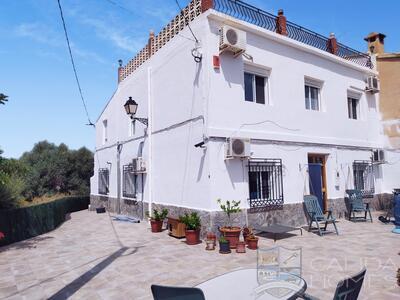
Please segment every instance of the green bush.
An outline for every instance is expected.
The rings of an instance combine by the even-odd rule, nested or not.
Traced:
[[[80,210],[87,209],[89,202],[89,197],[85,196],[86,197],[73,196],[75,197],[67,197],[47,203],[27,207],[4,210],[0,210],[0,232],[4,232],[5,238],[0,241],[0,246],[9,244],[39,235],[45,233],[54,229],[64,222],[66,214]]]
[[[199,216],[198,216],[197,212],[192,212],[190,215],[187,213],[184,214],[184,216],[180,216],[179,219],[179,221],[185,224],[187,230],[195,230],[200,229],[201,225],[201,221]]]

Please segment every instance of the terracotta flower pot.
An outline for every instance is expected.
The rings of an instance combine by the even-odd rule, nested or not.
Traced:
[[[215,240],[211,240],[207,239],[206,242],[206,250],[215,250]]]
[[[250,235],[251,231],[248,227],[244,227],[242,231],[243,237],[246,244],[247,246],[247,237]]]
[[[239,253],[245,253],[246,251],[245,246],[246,248],[246,243],[243,241],[239,241],[236,246],[236,252]]]
[[[219,253],[224,254],[232,253],[231,252],[229,243],[228,239],[227,242],[222,242],[224,243],[219,242],[219,246],[220,248]]]
[[[241,228],[239,227],[222,227],[221,226],[220,231],[230,243],[230,247],[231,249],[235,249],[236,247],[236,245],[239,241],[240,234],[241,232]]]
[[[200,241],[200,230],[198,229],[196,230],[187,230],[185,231],[186,239],[186,243],[189,245],[194,245],[199,243]]]
[[[208,232],[206,236],[206,240],[212,240],[214,243],[214,248],[216,245],[216,235],[214,233],[210,232]]]
[[[258,238],[249,238],[247,239],[248,247],[248,248],[252,250],[256,250],[258,247]]]
[[[162,231],[162,229],[163,221],[151,220],[150,219],[151,226],[151,230],[153,233],[157,233]]]

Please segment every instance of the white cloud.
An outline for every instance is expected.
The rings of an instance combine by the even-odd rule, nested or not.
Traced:
[[[80,17],[80,21],[84,24],[91,26],[95,29],[96,33],[99,37],[107,40],[112,42],[114,46],[121,49],[129,52],[134,53],[141,49],[144,45],[144,41],[143,38],[134,38],[123,32],[123,30],[118,29],[107,24],[100,20],[92,18],[86,17]]]
[[[43,24],[37,23],[23,23],[15,27],[14,31],[17,36],[30,39],[36,42],[47,45],[52,47],[57,48],[67,47],[66,42],[60,34],[50,29]],[[95,61],[99,63],[107,63],[101,56],[94,52],[83,49],[71,42],[71,47],[73,55],[81,58]],[[47,50],[45,55],[51,56],[51,52]],[[58,56],[55,53],[54,56]]]

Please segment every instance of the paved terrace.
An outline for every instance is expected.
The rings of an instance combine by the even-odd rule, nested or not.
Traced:
[[[220,255],[217,251],[211,252],[204,250],[204,243],[196,246],[188,246],[181,240],[169,237],[166,232],[156,234],[152,234],[147,223],[133,224],[113,221],[115,231],[108,215],[85,211],[71,214],[70,219],[54,231],[35,238],[0,248],[0,298],[11,299],[78,299],[151,299],[150,284],[155,283],[169,285],[193,286],[209,278],[237,268],[256,266],[256,251],[248,250],[246,254]],[[373,223],[352,223],[341,219],[338,225],[341,235],[337,236],[332,234],[322,237],[303,231],[303,236],[293,235],[276,241],[279,246],[303,247],[303,275],[308,285],[308,292],[322,299],[332,299],[334,289],[338,280],[361,269],[362,264],[367,266],[367,274],[360,299],[400,299],[400,288],[396,284],[395,273],[400,264],[400,236],[390,233],[393,226],[383,225],[377,221]],[[272,247],[273,241],[269,238],[260,238],[260,247]]]

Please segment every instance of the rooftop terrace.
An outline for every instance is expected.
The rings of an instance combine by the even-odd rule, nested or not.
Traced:
[[[118,76],[119,82],[123,80],[137,69],[141,65],[160,49],[171,39],[186,27],[192,21],[208,9],[212,9],[238,19],[277,33],[288,37],[292,39],[330,53],[364,67],[372,68],[373,66],[369,55],[356,50],[337,42],[335,36],[326,37],[322,35],[291,22],[287,21],[282,11],[276,16],[258,8],[239,0],[192,0],[187,6],[156,35],[151,32],[148,44],[131,60],[124,67],[120,67]]]

